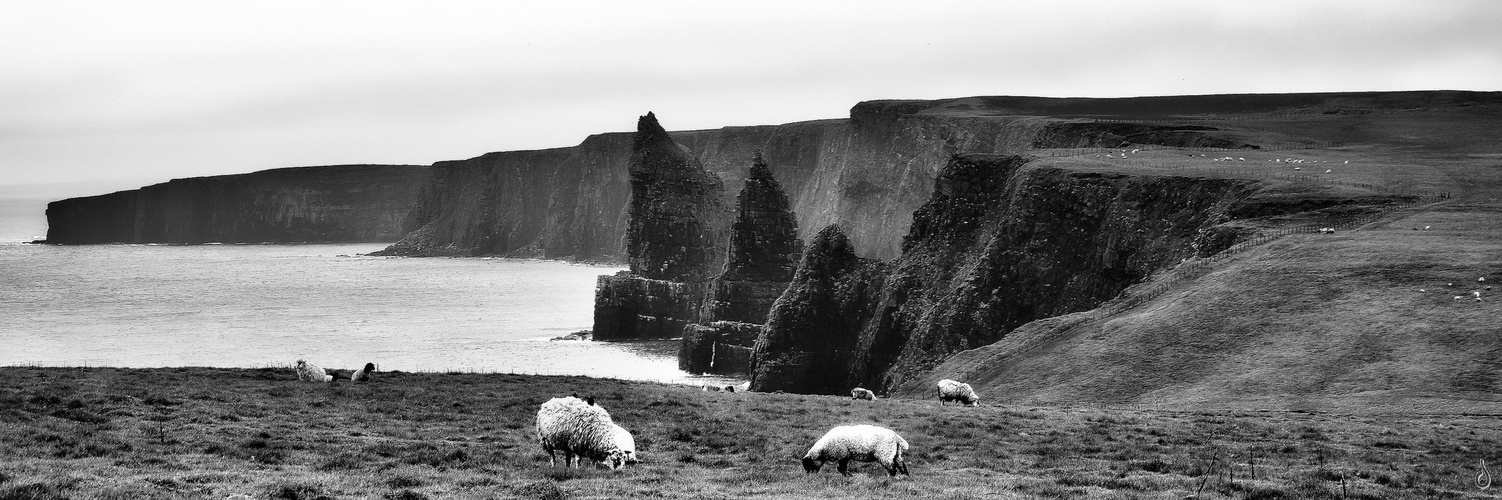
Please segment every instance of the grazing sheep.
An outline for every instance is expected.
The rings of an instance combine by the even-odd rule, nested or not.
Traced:
[[[1473,295],[1475,299],[1475,301],[1480,302],[1481,300],[1481,296],[1480,291],[1473,291]]]
[[[326,373],[325,370],[315,365],[310,364],[300,359],[296,361],[295,368],[300,381],[329,382],[333,381],[333,376]]]
[[[979,406],[979,397],[968,384],[955,381],[949,379],[945,379],[938,382],[937,387],[938,395],[942,406],[945,402],[952,401],[958,401],[967,406]]]
[[[631,433],[619,425],[612,423],[613,431],[613,440],[616,446],[619,447],[623,454],[625,464],[636,464],[639,460],[635,446],[634,438]]]
[[[597,461],[613,470],[619,468],[626,463],[627,456],[616,440],[615,426],[606,410],[571,396],[562,398],[554,398],[541,405],[537,415],[536,426],[537,438],[544,451],[550,455],[550,465],[556,465],[554,451],[562,451],[565,456],[565,468],[569,467],[571,462],[578,467],[584,457]]]
[[[851,390],[852,399],[861,400],[870,400],[874,401],[878,399],[876,395],[870,390],[858,387]]]
[[[848,461],[853,460],[865,462],[878,462],[890,476],[896,476],[899,471],[905,475],[910,475],[904,460],[910,446],[902,437],[890,429],[878,426],[864,425],[838,426],[829,431],[815,443],[802,459],[803,466],[807,473],[817,473],[825,462],[834,461],[838,463],[837,471],[846,476],[851,475],[848,469]]]
[[[366,363],[363,368],[354,372],[350,378],[352,382],[369,382],[371,375],[376,369],[374,363]]]

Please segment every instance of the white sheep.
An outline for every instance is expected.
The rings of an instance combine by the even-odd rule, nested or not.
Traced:
[[[613,470],[621,467],[627,460],[626,454],[616,441],[615,426],[608,413],[604,409],[572,396],[560,398],[554,398],[542,404],[537,415],[536,426],[537,438],[544,451],[549,454],[550,464],[556,466],[555,451],[562,451],[565,456],[565,468],[569,467],[572,462],[577,468],[584,457],[597,461]],[[580,460],[575,460],[576,454]]]
[[[374,363],[366,363],[366,365],[361,369],[354,372],[351,376],[351,381],[356,382],[369,382],[371,375],[376,369]]]
[[[942,406],[945,402],[952,401],[958,401],[967,406],[979,406],[979,398],[970,385],[949,379],[945,379],[938,382],[937,387],[938,395]]]
[[[315,365],[310,364],[300,359],[296,361],[295,368],[300,381],[329,382],[333,381],[333,376],[326,373],[325,370]]]
[[[852,399],[861,400],[869,400],[874,401],[878,399],[876,395],[871,391],[860,387],[855,387],[851,392]]]
[[[612,423],[614,444],[619,447],[623,454],[625,464],[634,464],[638,462],[639,458],[636,452],[634,438],[631,433],[619,425]]]
[[[846,476],[851,475],[848,469],[848,461],[855,460],[865,462],[878,462],[890,476],[896,476],[899,471],[905,475],[910,475],[904,461],[910,445],[899,435],[890,429],[878,426],[861,424],[863,425],[837,426],[829,431],[815,443],[802,459],[806,473],[817,473],[825,462],[834,461],[838,463],[837,471]]]

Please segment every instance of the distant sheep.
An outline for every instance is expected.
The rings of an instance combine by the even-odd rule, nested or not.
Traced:
[[[543,450],[549,454],[550,465],[556,466],[555,451],[562,451],[565,456],[565,469],[572,464],[577,468],[584,457],[594,460],[614,470],[627,463],[627,454],[617,442],[615,425],[605,409],[571,396],[562,398],[554,398],[542,404],[537,415],[536,426],[537,438]],[[631,444],[634,456],[634,440]]]
[[[945,379],[938,382],[937,387],[938,395],[942,406],[945,402],[952,401],[958,401],[967,406],[979,406],[979,398],[970,385],[949,379]]]
[[[878,462],[890,476],[896,476],[899,471],[904,475],[910,475],[904,461],[910,445],[899,435],[890,429],[871,425],[836,426],[818,440],[802,459],[803,466],[807,473],[817,473],[825,463],[833,461],[838,463],[837,471],[846,476],[851,475],[848,469],[848,461],[855,460],[865,462]]]
[[[325,370],[315,365],[310,364],[300,359],[296,361],[295,368],[300,381],[326,382],[330,382],[334,379],[332,375],[327,374]]]
[[[354,372],[351,376],[351,381],[356,382],[369,382],[371,375],[376,369],[374,363],[366,363],[366,365],[361,369]]]
[[[852,399],[859,400],[870,400],[874,401],[878,399],[876,395],[870,390],[858,387],[851,390]]]

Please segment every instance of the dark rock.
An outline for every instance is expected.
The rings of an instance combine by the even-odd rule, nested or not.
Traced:
[[[718,177],[704,170],[697,159],[670,138],[651,112],[639,119],[638,130],[630,163],[631,197],[627,235],[628,260],[632,273],[649,279],[668,280],[696,283],[710,281],[724,266],[728,224],[728,210],[724,204],[724,186]]]
[[[638,120],[638,131],[630,161],[631,198],[626,238],[630,270],[613,276],[602,276],[597,287],[594,330],[595,340],[612,340],[679,337],[684,326],[699,321],[699,309],[709,288],[709,282],[724,266],[730,216],[724,202],[724,187],[718,177],[702,169],[697,160],[683,147],[674,142],[658,123],[654,115],[650,113]]]
[[[702,325],[695,325],[685,332],[679,358],[680,368],[690,372],[740,375],[748,373],[750,352],[768,312],[791,280],[801,254],[802,243],[797,234],[797,222],[784,192],[761,155],[757,153],[737,201],[737,217],[732,227],[728,259],[724,273],[713,281],[701,310]]]
[[[808,245],[792,282],[769,315],[767,324],[756,344],[751,363],[751,389],[760,392],[780,391],[831,394],[848,391],[852,381],[851,372],[861,370],[845,364],[855,360],[862,327],[871,316],[886,277],[887,266],[881,261],[858,257],[848,238],[838,226],[831,225],[823,229]]]
[[[936,181],[932,200],[916,212],[901,258],[885,263],[857,259],[837,230],[811,244],[794,280],[772,311],[753,358],[753,389],[843,395],[856,385],[883,391],[956,352],[991,343],[1031,320],[1091,309],[1156,270],[1195,254],[1208,235],[1222,236],[1216,229],[1252,190],[1253,180],[1105,174],[1026,166],[1027,158],[1013,156],[967,155],[954,157]]]
[[[719,321],[706,324],[696,324],[685,327],[679,353],[679,368],[690,373],[711,373],[725,375],[745,375],[749,373],[749,364],[754,344],[763,329],[763,325],[758,324],[724,321]]]
[[[592,332],[595,340],[626,340],[679,337],[685,326],[698,321],[697,311],[708,287],[707,283],[694,284],[644,278],[627,271],[623,271],[614,275],[600,276],[597,285]]]

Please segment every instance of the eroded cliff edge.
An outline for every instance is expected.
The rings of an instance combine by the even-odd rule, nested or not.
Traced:
[[[49,203],[47,244],[138,243],[204,243],[393,242],[417,227],[409,214],[429,176],[429,167],[402,165],[343,165],[276,169],[246,174],[177,179],[143,188],[90,197],[68,199]]]
[[[767,326],[757,342],[752,359],[752,390],[842,394],[857,386],[886,390],[957,352],[994,342],[1011,330],[1036,319],[1091,309],[1153,272],[1185,258],[1217,252],[1225,241],[1219,228],[1255,190],[1255,180],[1107,173],[1034,166],[1023,156],[965,155],[952,158],[934,184],[931,200],[916,211],[900,257],[887,261],[859,258],[840,228],[825,228],[809,246],[793,282],[770,313]]]

